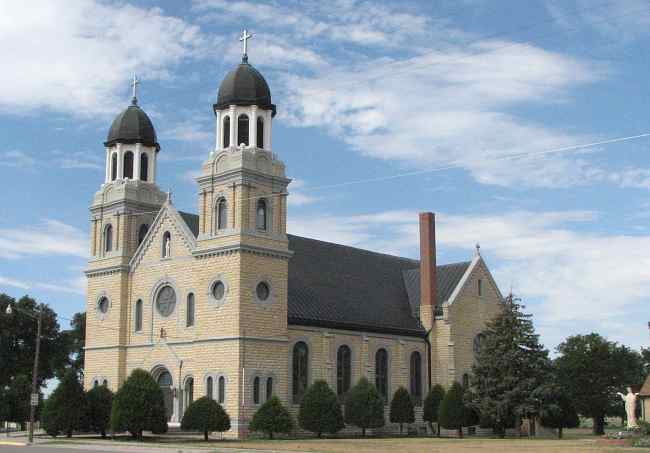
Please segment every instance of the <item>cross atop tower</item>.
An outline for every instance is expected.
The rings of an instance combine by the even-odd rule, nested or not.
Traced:
[[[134,72],[133,77],[131,84],[132,86],[132,105],[137,105],[137,87],[140,83],[140,81],[135,73]]]
[[[240,38],[239,37],[239,41],[243,42],[243,52],[242,61],[246,63],[248,59],[247,54],[247,40],[251,38],[252,38],[253,35],[249,33],[246,29],[244,29]]]

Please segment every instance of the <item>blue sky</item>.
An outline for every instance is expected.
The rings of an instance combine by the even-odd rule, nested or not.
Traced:
[[[18,297],[27,293],[50,304],[65,317],[84,309],[84,269],[88,246],[88,205],[104,178],[104,141],[111,120],[129,103],[132,72],[141,78],[139,102],[152,118],[162,146],[157,181],[163,190],[172,190],[175,204],[181,209],[196,212],[196,185],[193,179],[214,143],[212,106],[221,79],[240,59],[239,33],[244,26],[255,34],[249,49],[250,60],[267,78],[278,110],[273,129],[273,150],[286,162],[290,185],[289,232],[416,258],[418,251],[417,212],[428,210],[438,214],[438,262],[470,259],[477,241],[503,292],[513,291],[523,298],[547,347],[552,348],[567,335],[595,331],[634,347],[646,345],[650,283],[650,169],[648,137],[551,153],[545,151],[648,134],[650,7],[645,0],[505,1],[464,0],[421,2],[195,0],[183,2],[63,0],[40,3],[3,2],[0,6],[0,52],[4,59],[0,82],[0,291]]]

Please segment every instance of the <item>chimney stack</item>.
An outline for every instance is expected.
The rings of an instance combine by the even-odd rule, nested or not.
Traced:
[[[433,325],[435,315],[437,300],[436,250],[435,233],[435,216],[432,212],[419,213],[420,237],[420,292],[421,296],[420,305],[420,319],[423,326],[427,329],[431,329]]]

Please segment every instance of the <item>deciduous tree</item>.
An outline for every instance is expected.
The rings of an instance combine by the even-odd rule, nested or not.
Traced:
[[[409,393],[404,387],[399,387],[396,391],[391,402],[389,418],[390,422],[395,423],[399,423],[400,427],[400,435],[403,431],[403,423],[412,423],[415,421],[414,408],[413,402]]]
[[[366,429],[382,427],[385,423],[384,412],[384,401],[374,386],[365,377],[360,379],[356,385],[350,390],[346,399],[345,408],[345,421],[362,429],[362,436],[366,435]]]
[[[423,420],[428,422],[432,431],[433,431],[433,423],[437,423],[437,436],[440,437],[440,426],[438,422],[438,414],[440,405],[445,395],[444,388],[440,384],[436,384],[429,392],[423,403]]]
[[[192,430],[202,432],[207,442],[209,432],[222,432],[227,431],[231,428],[230,418],[222,406],[211,398],[204,396],[193,402],[189,406],[186,410],[181,423],[182,430]]]
[[[306,430],[314,433],[320,438],[323,433],[334,434],[344,428],[343,414],[336,394],[328,385],[324,380],[317,380],[308,388],[301,402],[298,418],[300,427]]]
[[[274,433],[289,433],[294,427],[294,423],[290,413],[282,403],[277,396],[272,396],[257,410],[253,417],[249,426],[249,430],[267,433],[270,439],[273,439]]]

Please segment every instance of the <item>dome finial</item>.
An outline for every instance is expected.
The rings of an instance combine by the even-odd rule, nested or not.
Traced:
[[[132,84],[132,102],[131,100],[132,105],[137,105],[137,87],[140,83],[140,82],[136,74],[134,72],[131,86]]]
[[[239,37],[239,41],[243,42],[243,51],[242,60],[243,64],[248,62],[247,49],[247,40],[251,38],[252,38],[253,34],[251,34],[245,29],[244,29],[240,38]]]

